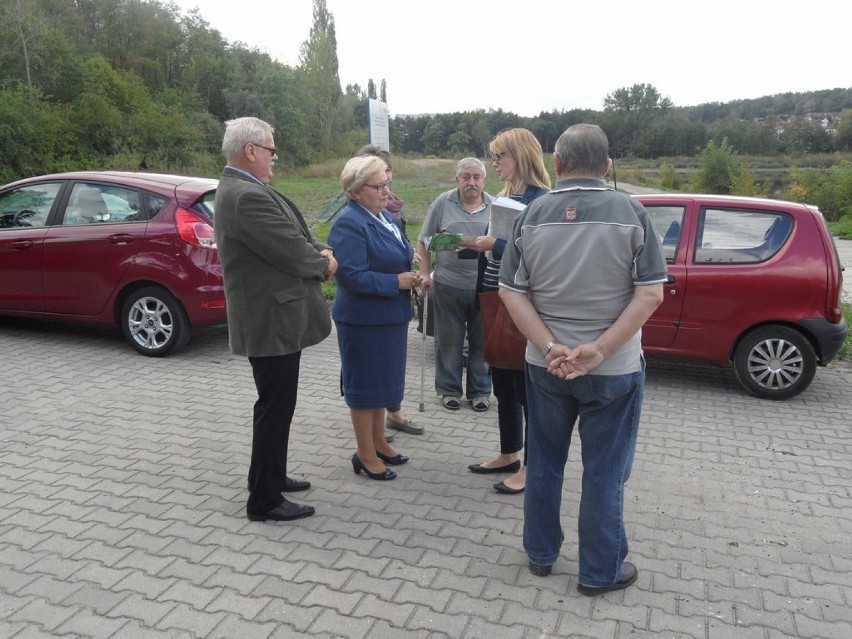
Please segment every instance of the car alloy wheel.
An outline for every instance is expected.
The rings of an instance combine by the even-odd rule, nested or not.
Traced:
[[[813,347],[804,335],[787,326],[773,325],[759,328],[746,335],[737,347],[734,358],[735,371],[739,382],[748,391],[758,397],[775,400],[787,399],[799,394],[809,386],[815,375],[817,364],[817,358]]]
[[[144,355],[157,357],[166,355],[185,345],[189,339],[190,329],[189,321],[181,304],[170,292],[157,287],[146,287],[133,292],[124,303],[122,313],[122,330],[125,337],[136,350]]]

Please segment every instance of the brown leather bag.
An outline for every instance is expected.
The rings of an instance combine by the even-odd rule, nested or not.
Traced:
[[[484,358],[487,363],[497,368],[513,370],[523,370],[525,365],[525,351],[528,339],[517,328],[504,304],[500,299],[497,290],[479,293],[480,310],[485,337],[484,350]]]

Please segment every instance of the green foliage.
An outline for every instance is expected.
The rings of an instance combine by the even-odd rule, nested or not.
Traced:
[[[725,137],[718,146],[716,141],[711,139],[701,154],[701,166],[690,178],[690,185],[693,190],[700,193],[725,194],[732,193],[735,179],[740,171],[740,162],[737,157],[736,150],[732,148]]]
[[[634,184],[651,184],[656,182],[652,180],[648,174],[640,169],[632,168],[628,168],[621,166],[613,168],[614,183],[623,182]]]
[[[739,165],[731,174],[731,194],[736,195],[759,197],[765,197],[768,193],[768,185],[761,185],[757,183],[757,177],[749,162],[743,161]]]
[[[366,141],[367,97],[389,95],[384,79],[379,90],[372,78],[340,90],[334,18],[323,0],[312,0],[314,19],[296,68],[273,61],[268,54],[241,43],[229,43],[202,18],[198,9],[184,16],[176,5],[162,0],[7,0],[0,5],[0,176],[10,179],[57,170],[108,167],[216,174],[222,163],[220,147],[224,120],[251,114],[269,121],[276,129],[282,173],[350,154]],[[650,84],[637,84],[615,90],[603,100],[603,110],[561,109],[526,118],[498,109],[411,117],[397,116],[390,120],[391,147],[396,157],[459,158],[467,154],[486,158],[488,144],[499,131],[518,126],[533,130],[548,157],[558,136],[570,125],[587,121],[604,127],[616,162],[646,159],[659,166],[661,157],[677,157],[675,179],[712,140],[725,140],[743,156],[768,158],[754,161],[761,169],[774,162],[784,169],[795,163],[807,168],[828,168],[838,161],[833,152],[852,150],[852,89],[837,89],[679,108]],[[834,139],[808,118],[782,122],[780,115],[804,115],[812,111],[840,113]],[[714,176],[735,192],[757,190],[748,173],[732,172],[724,182],[725,173]],[[425,209],[434,194],[430,185],[410,196],[417,210]],[[786,124],[780,140],[776,133],[778,122]]]
[[[336,45],[336,37],[334,19],[328,11],[325,0],[313,0],[313,22],[309,39],[303,43],[300,52],[300,62],[304,75],[307,91],[313,105],[318,135],[318,144],[320,151],[327,153],[332,151],[332,135],[335,109],[341,93]]]
[[[805,117],[798,117],[787,123],[781,136],[782,148],[791,155],[797,156],[809,154],[831,152],[833,144],[830,134],[818,124]]]
[[[852,240],[852,215],[846,215],[835,221],[827,221],[829,227],[833,235],[843,239]],[[852,272],[846,276],[848,277],[852,277]]]
[[[844,109],[841,114],[840,122],[837,127],[834,141],[835,149],[839,151],[852,151],[852,109]]]
[[[661,186],[666,189],[673,190],[677,189],[677,175],[675,167],[671,162],[664,162],[660,167],[660,171],[659,178]]]
[[[78,152],[75,145],[76,136],[70,126],[65,108],[47,103],[38,89],[19,85],[10,89],[0,89],[0,177],[4,183],[18,178],[43,172],[61,171],[76,164],[86,164],[85,160]]]
[[[322,294],[324,299],[329,301],[334,299],[336,292],[336,284],[333,278],[330,280],[322,283]]]
[[[845,361],[852,361],[852,331],[849,331],[842,347],[836,358]],[[852,326],[852,303],[843,301],[842,304],[843,312],[848,326]]]
[[[605,97],[603,103],[606,111],[628,111],[639,112],[657,109],[667,109],[673,106],[671,99],[667,97],[663,98],[654,86],[647,84],[634,84],[633,86],[620,88]]]
[[[452,154],[458,156],[464,156],[472,154],[472,138],[465,131],[459,130],[450,135],[447,140],[447,144]]]
[[[847,216],[852,216],[852,162],[844,160],[834,165],[827,171],[805,170],[791,170],[791,182],[786,194],[790,200],[817,205],[828,221],[836,221]]]

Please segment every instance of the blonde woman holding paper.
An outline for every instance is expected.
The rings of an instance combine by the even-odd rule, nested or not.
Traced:
[[[493,166],[504,185],[492,207],[492,222],[495,226],[488,234],[463,245],[480,251],[480,274],[477,291],[497,291],[500,262],[506,243],[506,237],[497,237],[495,213],[502,199],[508,199],[504,207],[522,209],[527,204],[550,190],[551,181],[544,164],[540,143],[528,129],[514,128],[499,133],[489,145]],[[500,454],[484,462],[468,466],[472,472],[482,474],[509,472],[513,473],[510,477],[493,485],[496,491],[505,494],[520,494],[525,490],[526,470],[525,446],[527,405],[523,370],[503,369],[491,366],[493,391],[498,403],[498,422],[500,433]]]

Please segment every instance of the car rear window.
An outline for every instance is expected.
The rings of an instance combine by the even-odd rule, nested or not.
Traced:
[[[163,196],[148,192],[144,194],[147,212],[149,220],[152,219],[162,211],[167,206],[169,199]]]
[[[207,192],[191,207],[208,219],[213,220],[215,216],[214,199],[215,201],[215,191]]]
[[[695,263],[751,263],[765,261],[774,255],[784,244],[792,231],[793,223],[790,217],[782,213],[755,211],[719,209],[707,207],[701,210],[699,217],[699,226],[696,238]]]

